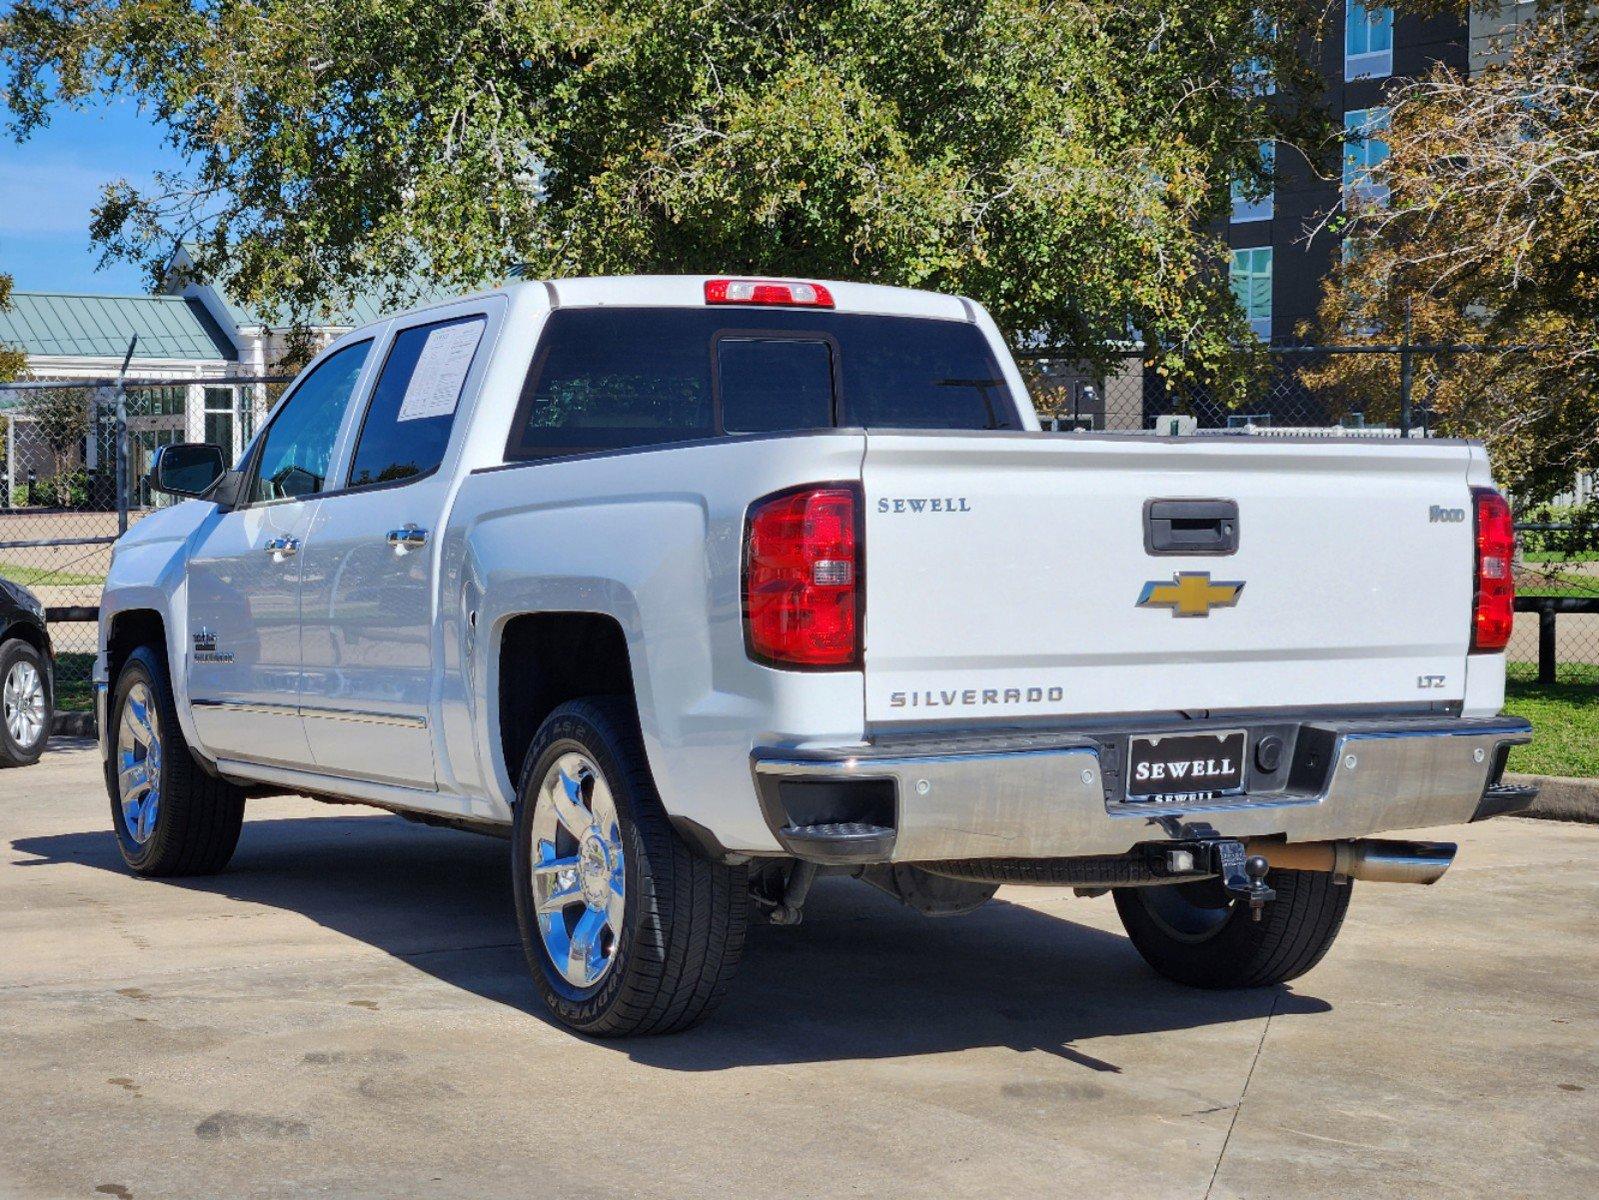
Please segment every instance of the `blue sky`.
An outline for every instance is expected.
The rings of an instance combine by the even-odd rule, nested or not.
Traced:
[[[121,262],[97,272],[98,255],[87,237],[91,211],[105,183],[123,177],[138,186],[149,182],[155,170],[176,165],[174,153],[162,144],[159,130],[130,103],[120,102],[76,112],[57,110],[50,125],[19,146],[5,129],[0,129],[0,273],[12,274],[16,290],[71,291],[111,294],[139,293],[145,290],[139,270]]]

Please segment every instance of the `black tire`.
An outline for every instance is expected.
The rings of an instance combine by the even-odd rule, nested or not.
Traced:
[[[563,703],[543,723],[528,750],[518,786],[513,851],[515,906],[524,950],[539,993],[555,1017],[577,1032],[602,1038],[682,1031],[704,1019],[724,995],[743,951],[748,907],[746,869],[718,864],[699,853],[677,834],[664,812],[649,771],[634,712],[627,703],[611,696]],[[614,802],[625,891],[621,936],[610,939],[608,966],[591,987],[576,987],[556,965],[541,933],[534,897],[534,848],[538,792],[560,758],[573,752],[586,758],[598,770]],[[580,920],[586,903],[574,900]],[[569,922],[571,909],[558,918]]]
[[[42,654],[31,644],[19,638],[10,638],[0,644],[0,688],[6,687],[14,668],[20,664],[31,666],[36,675],[41,692],[42,711],[34,714],[43,718],[38,731],[31,739],[14,735],[11,729],[10,711],[0,707],[0,766],[11,767],[31,765],[39,760],[49,739],[53,713],[53,699],[50,674]]]
[[[163,652],[145,645],[133,651],[119,673],[108,715],[106,778],[114,829],[123,859],[133,872],[148,876],[204,875],[219,872],[229,863],[240,834],[244,809],[244,795],[238,787],[207,773],[189,750],[179,725]],[[130,825],[119,792],[120,738],[126,709],[134,692],[151,698],[159,741],[155,817],[143,840]]]
[[[1270,871],[1266,881],[1276,892],[1276,899],[1264,905],[1259,922],[1254,921],[1247,903],[1229,897],[1216,880],[1190,884],[1115,889],[1115,903],[1129,937],[1144,959],[1159,973],[1181,984],[1208,989],[1254,988],[1275,985],[1305,974],[1321,960],[1336,938],[1348,907],[1354,881],[1335,883],[1330,873],[1292,870]]]

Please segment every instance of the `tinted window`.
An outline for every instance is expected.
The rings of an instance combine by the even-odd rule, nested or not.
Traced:
[[[397,334],[374,389],[356,446],[347,486],[359,487],[427,474],[437,469],[447,446],[459,401],[485,325],[485,317],[476,316],[408,328]]]
[[[777,309],[590,309],[563,309],[550,316],[523,395],[523,415],[508,450],[513,457],[539,457],[750,432],[841,426],[949,429],[1019,429],[1015,405],[981,331],[966,322]]]
[[[310,496],[323,489],[337,432],[371,345],[369,340],[344,347],[319,363],[282,402],[263,438],[251,500],[262,501]]]
[[[833,425],[833,358],[830,345],[824,340],[787,340],[734,336],[725,336],[716,341],[717,387],[721,402],[723,429],[728,432],[758,432],[825,427]]]

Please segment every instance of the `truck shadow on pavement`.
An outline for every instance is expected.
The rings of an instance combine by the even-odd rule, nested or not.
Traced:
[[[1075,1046],[1090,1040],[1201,1028],[1278,1014],[1327,1012],[1330,1004],[1285,988],[1202,993],[1154,976],[1124,937],[1053,915],[1098,905],[1096,920],[1106,920],[1110,900],[1049,899],[1049,912],[998,899],[966,917],[927,919],[852,879],[824,879],[812,894],[802,926],[787,929],[752,923],[743,964],[723,1005],[705,1025],[678,1036],[602,1043],[643,1064],[676,1071],[719,1070],[743,1066],[911,1056],[989,1047],[1052,1053],[1094,1071],[1119,1072],[1119,1066]],[[295,912],[334,932],[367,943],[454,987],[551,1022],[530,982],[514,922],[507,843],[466,833],[422,828],[395,816],[247,820],[232,866],[220,876],[142,882],[140,886],[180,888]],[[108,830],[14,840],[20,867],[74,864],[126,874]]]

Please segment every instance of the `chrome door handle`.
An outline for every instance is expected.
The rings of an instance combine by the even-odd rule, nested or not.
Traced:
[[[264,551],[279,559],[290,557],[297,553],[300,543],[298,539],[286,536],[269,539],[264,546]]]
[[[403,551],[420,548],[425,545],[429,534],[428,530],[422,529],[413,524],[408,524],[403,528],[391,530],[387,533],[387,542],[398,550]]]

